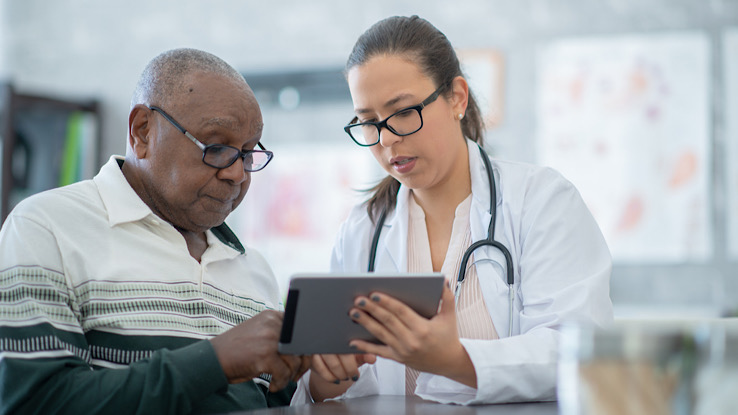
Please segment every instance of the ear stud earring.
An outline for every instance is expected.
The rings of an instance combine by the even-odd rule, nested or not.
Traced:
[[[463,113],[459,113],[457,116],[458,120],[462,120],[464,116],[464,114]]]

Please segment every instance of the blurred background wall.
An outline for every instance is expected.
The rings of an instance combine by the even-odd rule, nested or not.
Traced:
[[[158,52],[177,47],[194,47],[217,54],[243,73],[262,104],[265,122],[263,143],[277,154],[272,165],[253,176],[254,183],[244,203],[228,220],[245,242],[264,252],[284,287],[293,272],[327,270],[333,237],[351,205],[363,199],[360,191],[382,176],[367,153],[353,145],[340,128],[352,117],[352,105],[340,71],[356,38],[373,23],[387,16],[417,14],[435,24],[456,47],[489,117],[486,149],[495,156],[556,167],[578,186],[608,238],[615,262],[611,291],[618,315],[719,315],[738,307],[738,202],[738,174],[732,169],[738,158],[738,62],[738,0],[480,0],[434,1],[410,0],[342,1],[136,0],[99,2],[90,0],[0,0],[0,79],[18,93],[82,103],[94,101],[95,125],[100,136],[93,172],[113,154],[124,154],[130,94],[142,69]],[[36,126],[35,118],[26,116],[25,123]]]

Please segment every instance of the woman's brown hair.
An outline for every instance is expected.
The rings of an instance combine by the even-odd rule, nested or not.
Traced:
[[[458,76],[463,76],[455,51],[444,34],[427,21],[417,16],[406,17],[402,16],[393,16],[377,22],[362,34],[355,44],[346,64],[345,72],[356,66],[360,66],[376,55],[401,55],[410,59],[434,82],[435,86],[448,85]],[[389,175],[367,191],[374,192],[367,202],[367,211],[373,222],[377,214],[383,211],[389,212],[394,209],[400,184],[396,179]],[[477,104],[471,91],[469,91],[468,103],[461,125],[464,136],[482,145],[483,141],[484,123]],[[447,94],[451,91],[443,91]]]

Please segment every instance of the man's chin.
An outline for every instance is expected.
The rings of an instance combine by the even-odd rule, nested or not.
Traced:
[[[191,223],[192,228],[194,228],[193,231],[199,232],[203,232],[218,226],[224,223],[228,215],[221,212],[216,213],[214,212],[207,212],[206,214],[198,215]]]

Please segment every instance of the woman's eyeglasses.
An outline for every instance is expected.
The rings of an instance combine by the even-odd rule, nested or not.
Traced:
[[[349,124],[344,127],[345,131],[353,140],[356,144],[367,147],[375,145],[380,141],[381,128],[386,128],[394,134],[398,136],[406,136],[414,133],[420,130],[423,126],[422,109],[436,100],[447,84],[443,84],[437,89],[426,99],[417,105],[401,109],[381,121],[357,123],[358,118],[354,117]]]

